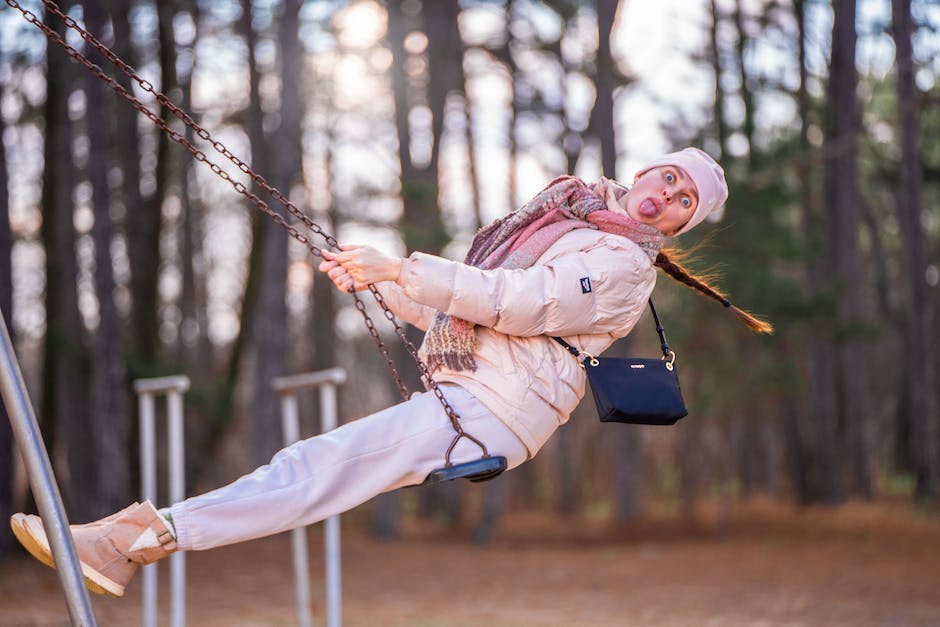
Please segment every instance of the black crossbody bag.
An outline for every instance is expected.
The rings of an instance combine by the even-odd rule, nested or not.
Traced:
[[[687,415],[679,385],[676,366],[676,355],[667,345],[664,330],[651,299],[649,304],[660,340],[663,355],[660,359],[596,357],[574,347],[559,337],[552,337],[574,356],[585,370],[591,386],[599,417],[602,422],[616,422],[634,424],[671,425]]]

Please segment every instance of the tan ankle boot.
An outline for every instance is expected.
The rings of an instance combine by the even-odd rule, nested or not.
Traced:
[[[135,503],[127,508],[100,520],[82,525],[71,525],[70,529],[87,587],[95,593],[122,596],[125,588],[140,565],[152,563],[176,551],[176,542],[168,523],[148,500],[140,504]],[[49,543],[39,516],[18,513],[11,517],[11,527],[16,537],[32,555],[48,566],[55,568]]]

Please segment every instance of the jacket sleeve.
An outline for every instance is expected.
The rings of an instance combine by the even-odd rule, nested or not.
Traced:
[[[525,269],[501,269],[484,270],[422,253],[414,253],[406,260],[398,282],[405,294],[416,302],[508,335],[523,336],[611,333],[617,336],[625,334],[639,316],[655,283],[655,269],[646,254],[637,246],[625,239],[622,245],[599,245],[588,250],[566,253],[545,263]]]
[[[433,322],[436,310],[415,301],[405,295],[402,288],[394,282],[387,281],[378,283],[376,286],[391,311],[400,319],[426,332]]]

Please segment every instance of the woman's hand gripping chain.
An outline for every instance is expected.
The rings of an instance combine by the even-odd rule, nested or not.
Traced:
[[[397,280],[401,272],[404,259],[386,255],[369,245],[340,245],[340,253],[325,250],[321,251],[324,260],[319,264],[318,269],[326,273],[339,289],[349,292],[364,290],[372,283]]]

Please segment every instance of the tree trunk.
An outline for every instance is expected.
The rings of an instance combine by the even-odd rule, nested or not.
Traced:
[[[706,433],[702,420],[694,414],[683,421],[678,430],[679,482],[680,512],[686,524],[695,525],[698,521],[698,502],[708,481],[705,477],[705,472],[709,470],[705,453]],[[702,333],[691,333],[683,350],[687,354],[703,354],[710,350],[708,339]],[[689,313],[689,329],[703,328],[708,325],[708,313],[701,307],[694,307]],[[683,393],[688,398],[695,398],[698,394],[698,389],[710,385],[701,378],[692,378],[683,385]]]
[[[571,516],[576,513],[582,502],[581,493],[582,489],[581,456],[578,449],[579,433],[585,421],[592,421],[597,420],[597,415],[587,402],[581,402],[573,411],[568,422],[559,429],[554,437],[558,439],[557,456],[557,478],[558,492],[556,510],[561,516]]]
[[[13,242],[10,224],[9,205],[9,192],[5,145],[2,140],[5,129],[4,117],[0,114],[0,311],[12,338],[12,246]],[[11,424],[4,403],[0,403],[0,520],[6,521],[12,513],[13,439]],[[3,525],[0,535],[0,556],[6,555],[12,545],[12,535],[7,525]],[[3,102],[4,86],[0,82],[0,102]]]
[[[824,196],[830,212],[829,240],[832,251],[831,269],[836,280],[836,310],[843,333],[835,345],[836,384],[839,420],[844,427],[848,453],[848,472],[854,492],[866,498],[873,497],[873,466],[874,446],[870,410],[867,364],[869,358],[867,345],[859,330],[866,326],[866,309],[862,292],[862,269],[858,238],[859,230],[859,185],[857,147],[860,117],[857,93],[855,0],[835,0],[831,57],[829,71]]]
[[[265,230],[262,250],[261,273],[263,280],[260,286],[258,308],[253,337],[258,352],[255,397],[255,447],[256,461],[264,463],[282,444],[278,395],[272,387],[272,379],[285,374],[287,367],[287,337],[288,321],[286,301],[286,286],[288,255],[288,236],[285,230],[269,223]],[[300,177],[301,153],[301,125],[302,111],[297,86],[302,81],[298,32],[299,1],[285,0],[279,28],[281,79],[280,126],[276,134],[276,146],[272,183],[285,194],[289,195],[291,187]]]
[[[209,323],[207,293],[208,260],[203,253],[205,208],[197,190],[191,189],[190,180],[195,162],[188,151],[179,151],[179,189],[181,212],[177,228],[178,257],[182,281],[179,303],[181,322],[176,354],[177,370],[187,373],[192,381],[192,395],[205,399],[217,382],[214,366],[215,351],[208,334]],[[185,426],[186,446],[185,450],[187,491],[194,485],[204,464],[202,460],[207,451],[202,447],[214,425],[212,403],[201,402],[187,405],[188,418]],[[192,81],[197,62],[196,51],[203,30],[197,1],[189,0],[179,8],[189,13],[196,30],[188,49],[190,64],[183,69],[179,78],[183,110],[192,112]],[[184,133],[189,142],[194,142],[195,133],[187,126]]]
[[[252,232],[244,292],[239,310],[239,330],[230,350],[224,376],[219,383],[218,394],[208,430],[200,447],[204,453],[194,466],[194,482],[198,483],[209,472],[222,440],[222,434],[233,421],[235,412],[235,391],[240,379],[243,360],[255,327],[254,322],[259,296],[261,263],[265,229],[270,226],[270,220],[259,211],[252,209],[250,215]],[[249,99],[248,109],[241,114],[242,123],[250,143],[251,167],[258,172],[266,159],[259,86],[260,78],[255,59],[255,35],[252,23],[252,4],[250,0],[240,0],[241,14],[236,26],[237,33],[244,40],[248,78]],[[255,184],[251,185],[252,192],[263,198],[264,192]]]
[[[809,239],[814,234],[813,198],[809,165],[811,147],[808,134],[810,125],[810,103],[807,89],[808,73],[806,62],[806,22],[804,0],[794,0],[793,8],[797,31],[797,54],[799,73],[799,81],[796,97],[800,128],[799,143],[800,157],[797,163],[801,212],[801,229],[804,239]],[[809,407],[804,408],[793,398],[791,403],[783,409],[782,423],[788,471],[799,503],[806,504],[813,500],[810,476],[810,466],[816,461],[810,456],[811,447],[806,443],[813,430],[808,428],[813,417],[809,411]],[[818,262],[813,258],[805,260],[803,280],[807,294],[811,296],[819,292],[819,287],[815,279],[816,273],[809,269]],[[813,367],[808,352],[804,351],[802,361]],[[810,386],[810,394],[814,393],[815,387]],[[810,251],[815,249],[807,246]],[[816,343],[811,340],[810,345]]]
[[[152,346],[157,332],[155,327],[146,332],[142,324],[143,299],[140,286],[149,280],[146,276],[149,266],[158,262],[148,237],[158,241],[159,234],[148,233],[152,207],[144,203],[141,191],[141,135],[138,129],[138,112],[122,101],[114,109],[115,120],[113,128],[117,131],[113,139],[117,159],[112,165],[120,168],[121,178],[118,199],[124,210],[124,233],[130,265],[131,327],[127,378],[131,380],[155,374],[144,362],[144,333],[152,333],[149,341]],[[133,67],[137,67],[138,56],[132,43],[131,22],[132,0],[118,0],[112,4],[111,22],[114,33],[114,52]],[[130,478],[135,486],[139,484],[140,450],[135,446],[128,448]],[[121,72],[114,72],[114,78],[130,93],[134,93],[132,80]],[[139,422],[133,419],[129,425],[129,435],[135,443],[139,437]],[[154,272],[154,295],[157,286]],[[155,311],[150,320],[156,321]],[[159,130],[154,135],[164,135]],[[136,409],[130,413],[136,417]]]
[[[753,165],[754,153],[753,139],[755,130],[754,101],[753,94],[750,88],[745,58],[748,44],[748,37],[744,30],[744,18],[742,14],[742,0],[736,0],[733,18],[738,35],[736,48],[740,85],[740,93],[744,107],[744,117],[741,130],[747,142],[749,162]]]
[[[519,108],[518,82],[520,79],[518,69],[513,56],[512,47],[513,40],[512,29],[512,24],[514,17],[515,0],[506,0],[505,7],[505,39],[501,55],[502,59],[505,64],[511,85],[511,97],[507,137],[508,167],[508,184],[507,188],[508,200],[508,209],[511,211],[515,209],[517,204],[517,174],[516,169],[517,151],[516,130]]]
[[[473,230],[481,228],[484,224],[480,195],[480,184],[477,163],[478,158],[474,130],[475,125],[474,104],[464,68],[464,62],[467,48],[463,41],[459,28],[459,23],[454,19],[454,29],[450,35],[455,38],[459,49],[454,68],[458,74],[455,81],[463,95],[464,134],[467,150],[468,175],[472,199],[472,209],[475,220]]]
[[[157,143],[156,166],[153,174],[155,183],[152,196],[146,199],[136,208],[128,208],[128,252],[131,263],[132,327],[134,371],[146,374],[152,369],[157,357],[159,342],[159,305],[158,284],[161,259],[160,250],[160,240],[162,228],[162,207],[166,197],[172,168],[172,148],[168,134],[158,131],[156,135]],[[156,5],[158,18],[159,58],[161,77],[161,92],[170,95],[177,89],[175,43],[173,21],[176,13],[175,3],[159,2]],[[168,109],[161,107],[161,120],[168,121],[171,115]]]
[[[926,277],[928,268],[927,241],[925,233],[919,134],[920,130],[912,46],[914,28],[911,13],[911,0],[892,0],[892,22],[896,54],[898,111],[901,142],[900,185],[898,192],[898,220],[901,228],[910,293],[910,302],[906,310],[907,348],[903,355],[907,361],[905,378],[912,420],[910,444],[916,479],[916,497],[936,500],[940,494],[940,421],[938,407],[936,363],[932,355],[923,355],[920,347],[933,347],[936,329],[933,322],[934,307]]]
[[[722,69],[721,53],[718,41],[718,28],[721,17],[718,6],[717,0],[710,0],[711,17],[710,32],[710,54],[715,81],[714,107],[713,111],[716,137],[718,148],[716,159],[721,163],[726,150],[727,138],[729,134],[724,111],[724,91],[721,84],[723,67]]]
[[[695,525],[698,521],[698,503],[705,483],[701,477],[706,466],[703,451],[703,428],[702,421],[693,417],[679,427],[679,434],[678,449],[680,478],[679,485],[679,492],[680,512],[683,520],[690,525]]]
[[[240,329],[233,346],[228,370],[226,391],[229,401],[222,406],[231,412],[231,394],[237,382],[240,365],[253,328],[260,281],[260,269],[265,230],[271,225],[269,219],[258,211],[251,211],[252,229],[251,249],[249,255],[246,283],[239,315]],[[266,154],[262,123],[263,115],[260,98],[260,77],[255,59],[255,35],[252,25],[252,8],[250,0],[241,0],[242,14],[238,24],[238,29],[245,42],[249,81],[249,99],[248,110],[243,113],[244,126],[250,141],[251,166],[258,171],[266,161]],[[252,191],[256,194],[263,193],[257,185],[252,184]]]
[[[459,32],[456,27],[457,3],[453,0],[422,4],[423,30],[428,39],[426,54],[428,66],[426,101],[432,115],[432,148],[429,162],[421,168],[415,163],[410,148],[412,130],[409,121],[409,114],[413,106],[420,103],[420,90],[410,84],[403,68],[408,55],[404,47],[404,39],[413,26],[403,11],[401,0],[388,2],[388,41],[393,57],[391,76],[394,98],[403,209],[400,228],[407,252],[418,250],[438,255],[449,240],[439,209],[438,165],[441,139],[443,131],[446,100],[449,92],[461,85],[453,76],[453,66],[460,53]],[[449,484],[425,488],[419,495],[419,512],[424,515],[439,511],[452,522],[459,518],[460,494],[459,485]],[[386,528],[380,532],[386,536],[398,534],[386,522],[399,519],[393,510],[398,507],[397,495],[379,500],[378,507],[390,510],[376,513],[376,522],[383,519]],[[403,349],[396,352],[401,357],[407,354]],[[412,332],[413,342],[419,338]],[[410,377],[409,383],[415,382],[415,377]]]
[[[613,60],[610,50],[610,38],[618,4],[618,0],[598,0],[597,6],[598,20],[598,41],[596,87],[596,102],[592,114],[594,131],[600,136],[603,173],[607,178],[616,178],[617,149],[613,113]],[[614,516],[617,521],[625,521],[637,517],[642,509],[642,443],[640,430],[630,426],[623,428],[613,428],[608,436],[613,449]],[[624,354],[629,351],[630,341],[624,338],[613,349],[615,353]]]
[[[390,74],[395,105],[395,120],[403,213],[399,229],[407,252],[420,251],[438,253],[444,244],[437,244],[428,249],[420,248],[428,243],[428,231],[422,220],[421,209],[415,208],[415,204],[426,203],[429,196],[437,206],[437,182],[435,177],[431,190],[413,161],[411,149],[411,131],[409,116],[412,105],[417,104],[419,87],[410,84],[404,69],[408,54],[404,48],[404,38],[418,25],[402,12],[402,0],[395,0],[388,3],[388,24],[387,41],[393,56]],[[402,372],[403,379],[410,389],[417,389],[421,384],[416,369],[409,368]],[[400,364],[411,359],[404,347],[397,343],[393,355]],[[418,330],[410,327],[407,331],[409,339],[417,345],[421,342]],[[389,507],[396,496],[386,499]]]
[[[71,156],[72,135],[67,106],[72,80],[68,58],[58,45],[48,41],[46,49],[47,61],[47,88],[44,109],[44,161],[41,202],[43,218],[40,233],[46,256],[46,287],[45,291],[46,333],[43,349],[43,385],[40,406],[40,418],[46,447],[55,460],[61,435],[66,453],[67,472],[58,473],[64,478],[62,493],[71,516],[82,519],[90,518],[94,477],[94,451],[88,443],[88,435],[91,430],[88,394],[89,384],[88,355],[84,340],[85,333],[78,307],[78,276],[72,194],[74,178]],[[47,15],[46,24],[60,32],[64,29],[60,21]]]
[[[423,29],[428,38],[427,58],[429,71],[427,94],[427,103],[432,113],[432,152],[428,165],[421,169],[417,177],[427,192],[422,194],[424,207],[410,213],[406,198],[403,224],[406,247],[409,251],[418,250],[439,254],[451,239],[444,226],[439,201],[439,159],[445,120],[447,99],[450,94],[461,89],[463,82],[453,68],[462,64],[462,48],[458,24],[459,6],[457,0],[441,0],[422,4]],[[441,514],[445,520],[453,524],[459,521],[462,510],[463,482],[448,482],[422,491],[423,510]],[[413,238],[410,243],[408,233],[423,232],[422,243]],[[419,341],[420,334],[415,331],[413,341]],[[496,510],[503,510],[501,502]],[[416,210],[420,203],[414,203]]]
[[[616,170],[617,152],[613,114],[614,62],[611,55],[610,38],[619,0],[597,0],[597,13],[598,29],[597,72],[595,77],[596,101],[592,114],[594,131],[601,137],[601,156],[603,175],[609,178],[616,178]]]
[[[311,311],[313,312],[310,329],[314,344],[313,365],[316,370],[337,366],[336,347],[335,312],[336,294],[334,285],[326,275],[315,271],[311,293]],[[325,169],[328,174],[325,178],[327,187],[335,180],[332,129],[327,128],[327,132]],[[333,190],[328,187],[323,190],[322,197],[331,198],[327,211],[327,225],[333,234],[338,231],[338,214]]]
[[[182,319],[178,359],[184,370],[194,378],[196,386],[202,387],[208,383],[213,361],[213,348],[208,335],[207,289],[206,278],[208,270],[203,253],[204,227],[203,221],[204,209],[196,194],[190,188],[190,176],[194,162],[188,151],[182,151],[180,189],[182,215],[179,230],[180,261],[182,280],[180,307]],[[201,33],[198,2],[192,1],[187,8],[195,25],[195,34],[189,48],[191,63],[181,78],[181,87],[184,111],[192,111],[192,78],[196,68],[196,51]],[[191,142],[194,138],[194,133],[187,126],[185,135]]]
[[[643,513],[643,490],[645,475],[643,471],[644,454],[640,429],[634,425],[613,425],[610,435],[605,438],[609,443],[613,469],[612,481],[614,506],[613,515],[615,521],[621,523],[637,519]]]
[[[463,87],[463,102],[465,133],[465,140],[467,147],[468,176],[472,199],[472,207],[474,219],[473,230],[475,231],[484,226],[486,220],[483,216],[480,195],[480,181],[477,169],[477,159],[476,140],[474,131],[475,119],[473,103],[461,62],[461,80]]]
[[[423,4],[424,30],[428,38],[428,57],[429,77],[427,99],[432,115],[432,148],[431,157],[426,168],[426,178],[434,183],[435,191],[438,185],[441,142],[445,122],[447,98],[452,92],[459,92],[463,88],[462,71],[462,48],[458,24],[459,6],[457,0],[440,0]],[[443,248],[450,239],[443,225],[437,194],[429,199],[430,222],[438,231],[431,245]]]
[[[86,77],[87,125],[89,141],[89,178],[91,183],[94,218],[92,233],[95,251],[95,290],[98,302],[98,321],[93,352],[92,408],[91,421],[95,466],[94,489],[92,493],[94,514],[100,516],[125,505],[129,495],[128,465],[126,451],[128,443],[128,420],[125,404],[124,362],[121,347],[121,326],[114,300],[115,285],[111,256],[111,246],[113,239],[108,181],[108,114],[101,81],[89,73]],[[100,39],[104,30],[105,16],[97,0],[84,0],[84,16],[89,31]],[[96,54],[88,56],[98,63],[104,63]]]
[[[508,493],[515,474],[511,473],[504,473],[486,484],[481,514],[473,533],[473,540],[476,545],[487,545],[491,543],[496,534],[499,524],[504,512]]]
[[[144,203],[141,191],[141,173],[140,134],[138,128],[138,112],[131,107],[121,103],[114,108],[116,133],[114,138],[121,174],[120,194],[125,213],[124,222],[128,256],[130,261],[131,320],[132,326],[130,335],[134,357],[141,356],[142,333],[146,333],[143,320],[144,287],[148,280],[145,276],[147,266],[152,263],[152,259],[146,259],[151,252],[150,242],[156,239],[151,232],[153,205]],[[132,43],[130,15],[132,8],[132,0],[118,0],[113,3],[112,21],[114,33],[114,49],[117,55],[133,67],[137,67],[137,54]],[[115,80],[133,94],[132,80],[120,72],[115,72]],[[149,333],[157,333],[152,327]],[[134,370],[133,360],[130,369]]]
[[[803,0],[796,0],[793,5],[799,34],[798,54],[800,78],[797,101],[801,124],[800,143],[802,156],[798,168],[801,203],[801,228],[809,256],[805,264],[804,280],[807,292],[817,302],[815,319],[809,330],[807,357],[807,401],[799,424],[790,424],[788,442],[801,448],[788,453],[789,460],[805,460],[805,472],[794,480],[794,484],[804,488],[799,497],[802,503],[820,502],[837,503],[845,498],[845,490],[842,475],[842,444],[838,435],[835,373],[832,338],[833,312],[822,305],[829,301],[830,286],[826,284],[828,261],[823,235],[828,217],[820,211],[813,189],[814,183],[810,157],[813,149],[809,140],[810,116],[810,99],[807,91],[808,77],[806,58],[807,46],[805,4]],[[793,420],[792,415],[784,414],[784,420]]]
[[[731,415],[732,429],[737,437],[732,439],[736,456],[739,462],[738,471],[741,487],[741,496],[746,499],[761,494],[773,495],[776,489],[775,462],[775,450],[769,430],[770,423],[775,421],[774,409],[746,401],[733,409]],[[743,338],[737,348],[740,363],[756,363],[758,359],[756,342],[754,338]]]
[[[561,142],[561,147],[565,156],[565,172],[569,175],[574,175],[583,150],[586,132],[590,133],[592,129],[576,128],[572,126],[572,116],[569,111],[569,104],[565,99],[562,103],[559,113],[564,125]],[[569,75],[578,74],[584,74],[583,59],[576,63],[570,56],[562,53],[562,48],[565,39],[561,39],[557,51],[558,61],[563,71],[565,84]],[[572,7],[572,12],[562,12],[562,38],[569,31],[571,20],[576,16],[576,7]],[[587,126],[590,127],[590,119]]]
[[[313,355],[313,366],[315,370],[326,369],[337,365],[334,320],[335,287],[326,275],[318,273],[314,276],[311,294],[312,319]]]
[[[563,516],[573,516],[578,510],[582,501],[581,493],[582,489],[581,455],[578,447],[579,437],[585,422],[597,420],[597,416],[591,404],[582,401],[573,411],[567,423],[559,429],[556,436],[558,440],[557,457],[557,477],[558,493],[556,505],[558,513]],[[569,116],[563,106],[560,114],[564,121],[562,148],[565,154],[566,174],[574,175],[584,144],[584,134],[571,127]],[[559,46],[559,62],[562,66],[566,76],[575,71]],[[562,33],[568,28],[570,16],[563,15]]]
[[[399,160],[401,168],[401,191],[403,203],[402,232],[407,252],[418,250],[438,255],[450,239],[444,227],[438,203],[438,161],[447,94],[455,87],[452,68],[455,46],[459,52],[459,41],[452,41],[457,9],[455,0],[442,0],[423,4],[424,31],[428,39],[427,55],[429,70],[428,74],[427,103],[432,115],[432,143],[431,158],[425,166],[417,168],[410,150],[411,131],[408,117],[414,103],[408,96],[413,91],[402,69],[407,55],[403,45],[408,29],[399,1],[389,2],[389,38],[393,54],[393,74],[396,114],[396,125],[399,143]]]

